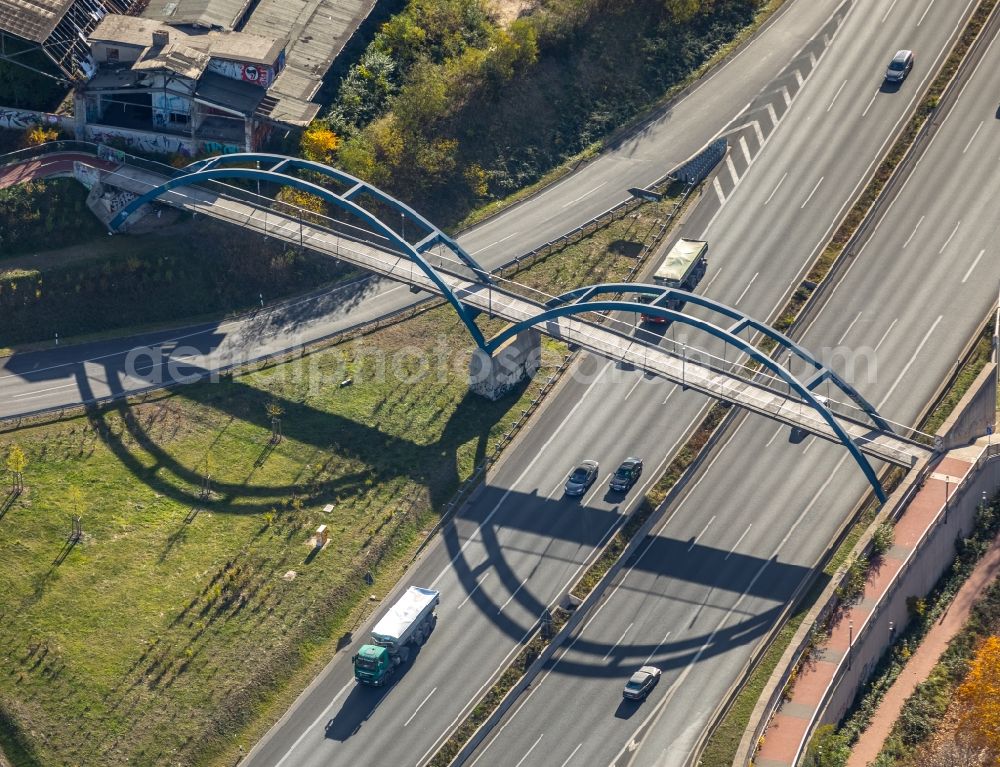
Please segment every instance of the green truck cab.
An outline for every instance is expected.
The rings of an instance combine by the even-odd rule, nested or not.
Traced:
[[[411,647],[423,645],[436,624],[435,609],[439,602],[439,592],[431,589],[410,586],[372,630],[372,644],[364,644],[352,659],[354,666],[354,676],[358,683],[374,686],[384,686],[390,682],[397,668],[409,659]]]

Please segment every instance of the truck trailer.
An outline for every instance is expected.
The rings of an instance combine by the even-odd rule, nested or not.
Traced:
[[[671,247],[653,275],[653,282],[658,286],[692,291],[704,275],[707,268],[707,260],[708,242],[681,238]],[[683,301],[672,299],[659,305],[671,310],[681,310]],[[642,314],[643,322],[660,323],[667,322],[664,317],[651,314]],[[640,298],[641,303],[651,303],[655,297],[646,295]]]
[[[439,592],[431,589],[410,586],[374,627],[371,636],[372,644],[364,644],[353,658],[355,679],[360,683],[373,686],[384,686],[391,680],[397,669],[409,659],[411,647],[421,645],[427,638],[436,624],[435,610],[439,602]]]

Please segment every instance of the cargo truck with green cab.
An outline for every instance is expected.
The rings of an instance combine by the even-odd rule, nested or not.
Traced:
[[[372,686],[383,686],[389,683],[399,668],[409,660],[411,649],[424,643],[436,624],[435,609],[439,603],[440,593],[432,589],[410,586],[375,626],[371,634],[372,643],[363,645],[353,658],[355,679],[359,683]]]

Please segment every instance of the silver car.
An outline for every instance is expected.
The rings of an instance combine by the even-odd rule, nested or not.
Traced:
[[[885,81],[900,83],[904,80],[911,70],[914,62],[914,56],[912,51],[908,50],[899,50],[895,55],[888,66],[885,77]]]
[[[643,666],[630,677],[622,692],[623,698],[631,700],[645,700],[658,682],[662,674],[659,668],[651,666]]]
[[[568,477],[565,486],[565,494],[569,496],[580,496],[584,494],[594,482],[598,476],[599,465],[597,461],[589,460],[585,460],[578,465]]]

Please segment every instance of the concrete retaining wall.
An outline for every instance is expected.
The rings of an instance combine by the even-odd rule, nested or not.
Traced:
[[[996,432],[996,401],[998,386],[997,374],[998,366],[996,362],[991,362],[983,369],[963,398],[962,403],[944,423],[939,431],[943,438],[944,450],[966,444],[988,433]]]
[[[976,514],[985,497],[992,499],[1000,489],[1000,445],[993,445],[994,458],[988,461],[986,453],[978,469],[951,498],[933,526],[918,544],[907,563],[855,639],[850,668],[841,665],[839,678],[830,693],[825,707],[820,714],[818,724],[839,722],[852,703],[860,686],[866,681],[895,636],[909,621],[907,598],[925,596],[949,567],[954,559],[956,540],[969,534],[974,525]]]

